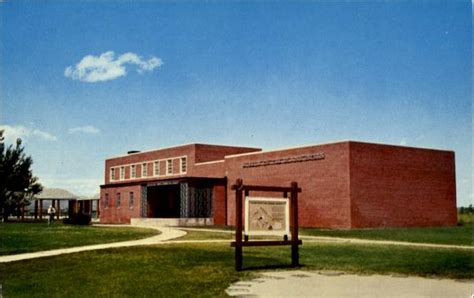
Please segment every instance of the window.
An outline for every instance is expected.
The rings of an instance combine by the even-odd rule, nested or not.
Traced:
[[[147,165],[148,164],[144,163],[142,165],[142,177],[146,177],[147,175]]]
[[[135,193],[131,192],[129,194],[129,208],[133,208],[134,206],[134,194]]]
[[[154,162],[154,176],[159,176],[160,174],[160,165],[159,161],[155,161],[157,162]]]
[[[104,203],[104,207],[107,208],[109,207],[109,194],[107,193],[105,194]]]
[[[119,193],[117,193],[116,202],[116,207],[119,208],[120,208],[121,202],[121,194]]]
[[[173,170],[173,166],[171,158],[170,160],[169,158],[166,162],[167,166],[167,170],[166,174],[168,175],[172,174]]]
[[[136,165],[132,165],[131,168],[131,178],[136,178]]]
[[[121,167],[120,168],[120,180],[124,180],[125,178],[125,167],[123,166]]]
[[[182,158],[181,159],[181,173],[186,173],[187,169],[187,159],[188,158],[184,157]]]
[[[110,171],[110,180],[112,181],[116,179],[115,174],[115,168],[111,168]]]

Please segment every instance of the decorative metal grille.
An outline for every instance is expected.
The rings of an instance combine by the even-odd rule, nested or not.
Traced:
[[[141,205],[140,211],[141,217],[147,217],[147,208],[148,204],[147,199],[147,186],[145,185],[146,186],[142,186],[141,185],[140,207]]]
[[[212,188],[206,187],[190,187],[190,214],[189,216],[193,218],[205,218],[212,217]]]
[[[189,218],[189,190],[188,183],[180,183],[180,217],[183,218]]]

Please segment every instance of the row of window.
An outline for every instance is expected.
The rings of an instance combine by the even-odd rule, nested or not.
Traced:
[[[133,208],[135,203],[134,200],[134,192],[129,192],[129,196],[128,203],[129,208]],[[104,199],[104,207],[106,208],[113,207],[110,203],[109,195],[110,194],[106,193]],[[118,208],[122,207],[121,206],[121,193],[116,193],[115,207]]]
[[[148,165],[151,162],[141,163],[141,177],[148,177],[164,175],[160,171],[160,161],[153,161],[153,171],[152,175],[149,175],[148,170]],[[117,168],[112,167],[110,170],[110,181],[121,180],[125,180],[125,166],[121,166]],[[182,174],[186,173],[187,169],[187,157],[180,157],[180,169],[179,173]],[[173,159],[166,159],[166,175],[173,175]],[[137,178],[137,164],[133,164],[126,167],[130,167],[130,175],[129,179],[133,179]],[[117,170],[119,170],[118,177],[117,176]]]

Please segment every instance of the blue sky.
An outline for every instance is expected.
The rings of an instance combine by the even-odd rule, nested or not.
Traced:
[[[104,159],[133,149],[144,150],[194,142],[255,146],[269,149],[350,139],[363,141],[454,150],[456,154],[458,205],[472,204],[472,56],[471,1],[439,1],[339,2],[317,1],[287,2],[170,2],[84,1],[75,3],[7,1],[0,4],[0,125],[6,127],[9,140],[21,135],[34,161],[34,172],[46,186],[67,188],[82,195],[94,195],[103,181]]]

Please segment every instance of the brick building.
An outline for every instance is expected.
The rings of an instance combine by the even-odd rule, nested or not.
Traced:
[[[437,226],[456,225],[456,190],[454,152],[348,141],[278,150],[266,151],[256,148],[193,144],[143,152],[132,152],[126,155],[107,159],[105,163],[105,184],[101,185],[101,223],[128,223],[132,220],[145,221],[155,218],[171,219],[189,223],[208,223],[233,225],[235,221],[235,194],[230,188],[237,178],[242,178],[245,184],[280,186],[289,186],[291,181],[296,181],[302,189],[299,199],[299,223],[304,227],[347,228],[380,227]]]

